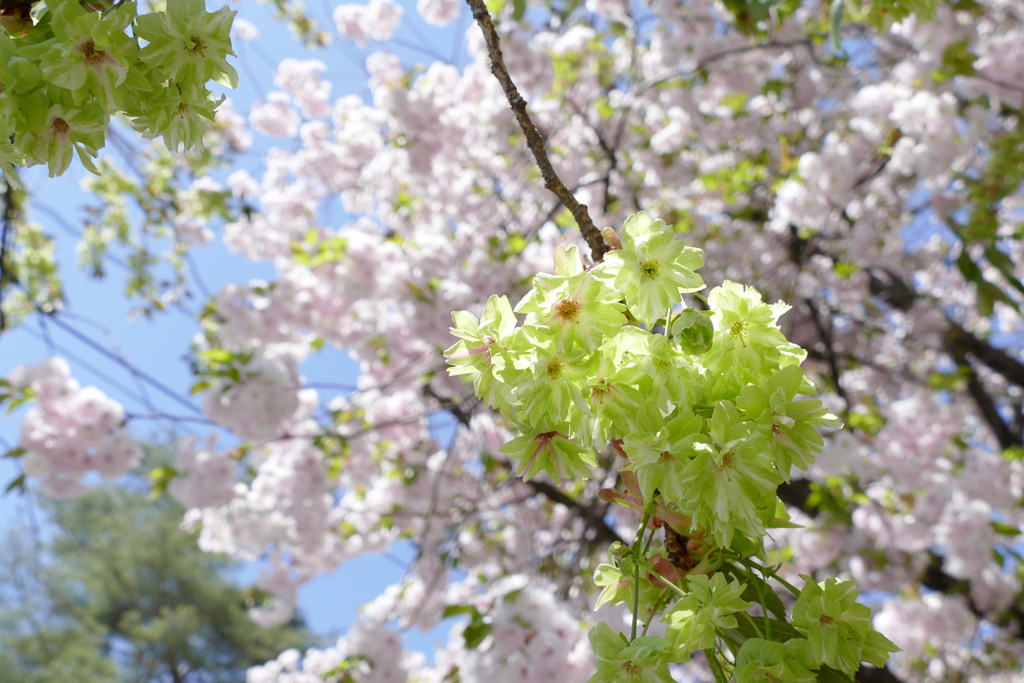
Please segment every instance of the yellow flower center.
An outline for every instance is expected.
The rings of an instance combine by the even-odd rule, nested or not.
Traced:
[[[104,51],[96,49],[95,44],[92,40],[87,40],[78,48],[84,57],[84,63],[88,65],[93,65],[101,63],[104,59],[105,53]]]
[[[567,322],[576,322],[579,316],[581,306],[575,300],[569,299],[564,299],[555,306],[555,313],[556,317]]]

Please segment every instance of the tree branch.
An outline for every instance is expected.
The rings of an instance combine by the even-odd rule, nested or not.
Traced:
[[[592,260],[596,263],[600,261],[609,248],[598,229],[594,225],[586,206],[577,201],[557,175],[546,153],[544,140],[528,113],[525,100],[518,91],[504,63],[499,38],[483,0],[466,0],[472,11],[472,15],[481,29],[487,46],[492,72],[501,85],[520,126],[526,137],[527,144],[539,167],[547,189],[554,193],[573,215],[585,240],[590,247]]]
[[[616,531],[607,524],[598,510],[583,504],[567,495],[550,482],[534,479],[523,482],[536,492],[543,495],[551,501],[562,505],[576,512],[590,529],[593,529],[595,533],[594,542],[605,542],[609,543],[617,541],[626,543],[625,539],[621,538]],[[511,463],[505,461],[501,463],[511,470],[513,469]]]
[[[1003,449],[1024,446],[1024,436],[1010,427],[1007,422],[1000,414],[995,401],[988,392],[970,361],[968,354],[1009,381],[1024,388],[1024,365],[1004,351],[971,333],[950,317],[945,315],[949,328],[945,334],[944,347],[956,364],[966,371],[967,391],[983,419],[995,436]],[[897,309],[908,312],[920,298],[920,294],[897,273],[885,268],[869,269],[869,287],[871,294]],[[822,329],[811,301],[805,300],[820,333]],[[829,363],[834,375],[837,369],[832,367],[835,357],[827,351],[821,355],[823,360]],[[797,260],[798,253],[791,249],[791,255]]]
[[[979,338],[951,319],[947,319],[950,325],[950,331],[947,338],[951,344],[974,356],[978,360],[1011,382],[1024,388],[1024,364],[1013,358],[1004,351]]]
[[[804,302],[820,339],[824,346],[824,356],[834,383],[836,393],[844,402],[848,411],[852,405],[849,397],[841,382],[841,372],[838,364],[834,346],[831,324],[827,330],[818,312],[814,301],[805,297]]]
[[[602,511],[592,505],[587,505],[569,496],[552,483],[535,479],[522,482],[537,494],[543,495],[552,502],[561,504],[575,512],[594,533],[592,542],[596,543],[617,541],[626,542],[605,520]],[[441,408],[448,411],[463,425],[468,428],[472,417],[472,408],[467,409],[450,398],[439,395],[428,383],[423,388],[423,394],[436,400]],[[497,458],[497,462],[508,470],[514,472],[513,464],[509,460]]]
[[[999,413],[994,400],[988,393],[966,355],[963,346],[956,343],[950,334],[947,340],[947,349],[957,366],[966,372],[967,388],[969,394],[974,401],[982,417],[998,440],[1001,448],[1005,450],[1012,447],[1024,445],[1020,435],[1013,432]],[[974,339],[973,335],[967,335]]]

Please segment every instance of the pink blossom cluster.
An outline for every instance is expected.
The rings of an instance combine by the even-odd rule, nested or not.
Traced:
[[[410,678],[410,673],[422,667],[424,657],[419,653],[411,653],[403,650],[399,633],[369,621],[359,620],[351,628],[333,647],[322,649],[310,649],[305,655],[294,649],[283,652],[277,659],[262,666],[250,669],[247,678],[248,683],[321,683],[326,675],[341,671],[357,680],[369,683],[406,683]]]
[[[122,406],[95,387],[81,387],[71,376],[67,361],[58,357],[51,357],[34,366],[18,366],[6,377],[14,390],[28,391],[37,404],[29,409],[23,419],[19,446],[25,450],[21,463],[26,476],[39,479],[40,490],[47,495],[59,498],[73,497],[84,493],[87,489],[83,477],[93,470],[104,479],[116,479],[136,466],[141,459],[142,450],[123,426],[124,414]]]
[[[301,383],[294,358],[285,353],[271,352],[255,356],[240,369],[241,381],[235,382],[228,379],[219,380],[204,394],[203,409],[210,419],[230,429],[242,439],[258,441],[280,436],[301,405],[300,395]]]
[[[168,485],[167,490],[170,495],[188,509],[213,507],[225,503],[233,497],[237,475],[237,461],[228,454],[215,449],[215,442],[212,437],[207,441],[206,448],[200,449],[194,436],[179,441],[175,464],[178,474]]]
[[[341,515],[332,511],[332,499],[329,493],[327,466],[322,453],[306,439],[295,438],[272,443],[255,450],[250,459],[257,473],[249,486],[239,483],[233,485],[230,494],[222,487],[215,491],[221,500],[213,505],[190,510],[186,517],[186,526],[201,524],[200,545],[209,551],[225,553],[248,559],[257,559],[270,546],[287,551],[297,563],[306,563],[307,576],[337,565],[344,557],[333,527],[341,523]],[[182,486],[194,500],[198,495],[199,482],[191,482],[187,476]],[[179,451],[178,466],[182,470],[189,464],[189,450]],[[215,456],[217,472],[222,469],[225,455]]]
[[[1024,646],[1003,634],[986,629],[972,613],[962,598],[932,593],[915,600],[899,599],[888,601],[875,618],[875,626],[893,634],[894,641],[904,652],[897,654],[892,666],[903,681],[929,681],[946,680],[958,672],[965,672],[970,680],[1002,680],[1011,681],[1019,679],[1019,673],[1012,673],[1024,655]],[[1004,674],[987,675],[986,671],[995,671],[1006,669]],[[985,643],[984,648],[976,647],[978,639]]]
[[[380,620],[360,618],[335,647],[327,650],[311,649],[303,656],[294,650],[283,653],[277,660],[249,670],[247,683],[300,683],[333,670],[347,659],[357,680],[405,683],[415,671],[416,680],[438,683],[451,679],[451,671],[458,671],[461,680],[474,681],[498,680],[520,683],[536,681],[555,683],[583,683],[593,672],[593,654],[581,624],[557,598],[552,586],[539,585],[522,575],[513,575],[478,594],[470,582],[453,584],[446,597],[450,601],[467,600],[481,613],[489,614],[486,636],[479,642],[467,642],[476,635],[467,632],[467,623],[459,622],[453,627],[448,646],[436,654],[433,665],[427,665],[422,654],[404,651],[397,633],[380,625]]]
[[[332,15],[339,34],[344,38],[364,47],[372,41],[388,41],[400,24],[404,9],[391,0],[371,0],[367,5],[343,4],[336,7]]]
[[[582,683],[593,674],[593,653],[579,621],[568,607],[557,598],[552,586],[541,585],[522,576],[512,576],[486,589],[486,602],[479,607],[480,611],[491,615],[490,632],[479,646],[471,649],[465,647],[466,623],[457,624],[446,649],[436,653],[434,669],[436,674],[427,679],[440,682],[453,669],[464,673],[468,680],[505,680],[519,682],[542,681],[546,683]]]

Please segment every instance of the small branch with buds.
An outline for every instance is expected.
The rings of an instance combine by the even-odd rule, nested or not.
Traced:
[[[466,0],[472,11],[472,15],[482,30],[489,55],[491,71],[501,85],[520,126],[526,136],[527,144],[538,164],[547,189],[554,193],[573,215],[587,244],[591,249],[591,257],[595,263],[601,261],[608,249],[599,230],[595,227],[586,206],[577,201],[555,172],[544,147],[545,141],[533,122],[526,107],[526,101],[518,91],[504,63],[498,35],[483,0]]]

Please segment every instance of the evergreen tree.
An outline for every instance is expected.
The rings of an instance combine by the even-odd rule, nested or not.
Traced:
[[[232,567],[226,559],[200,551],[195,538],[178,528],[184,508],[166,498],[155,505],[145,495],[108,485],[72,501],[46,504],[56,531],[40,554],[23,531],[11,535],[0,554],[0,683],[98,682],[146,682],[203,683],[244,681],[246,669],[276,656],[284,648],[310,646],[310,637],[298,621],[270,629],[259,628],[246,615],[246,601],[252,596],[229,582],[224,573]]]

